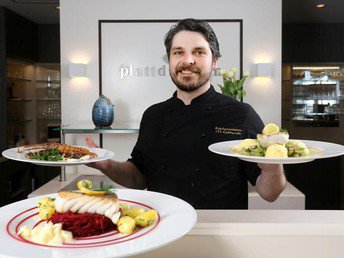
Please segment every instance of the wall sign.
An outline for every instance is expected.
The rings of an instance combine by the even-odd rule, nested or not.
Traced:
[[[164,37],[172,25],[173,25],[179,20],[99,20],[98,26],[99,46],[99,94],[103,94],[112,100],[115,106],[115,121],[121,123],[139,123],[145,109],[154,104],[165,100],[171,97],[176,88],[170,78],[167,58],[164,43]],[[208,19],[208,21],[213,28],[218,38],[220,45],[220,51],[222,56],[219,60],[219,67],[227,69],[234,67],[238,68],[239,73],[242,74],[243,58],[243,41],[242,37],[243,33],[243,24],[242,20],[220,20]],[[222,78],[218,75],[218,71],[214,71],[212,83],[218,92],[217,82],[222,84]]]

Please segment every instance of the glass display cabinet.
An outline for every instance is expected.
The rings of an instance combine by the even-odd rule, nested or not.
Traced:
[[[21,60],[7,59],[7,79],[6,77],[7,91],[7,147],[10,148],[16,146],[23,145],[34,140],[35,128],[35,124],[34,120],[35,114],[34,87],[34,65]]]
[[[291,102],[292,106],[291,111],[292,118],[291,119],[294,126],[334,127],[339,127],[340,115],[343,114],[343,102],[341,106],[341,101],[343,100],[344,88],[343,79],[344,81],[344,67],[338,66],[292,66],[291,78],[292,80]]]
[[[37,142],[56,141],[60,141],[59,136],[52,133],[51,128],[55,128],[60,126],[61,122],[61,94],[60,71],[60,64],[49,64],[41,63],[36,65],[36,110],[36,123],[37,127],[36,134]]]

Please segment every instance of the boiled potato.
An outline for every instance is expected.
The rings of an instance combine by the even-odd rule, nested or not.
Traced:
[[[55,207],[49,206],[48,206],[44,208],[40,208],[39,213],[39,217],[43,220],[48,220],[55,212]]]
[[[55,210],[55,199],[53,198],[48,197],[44,197],[40,199],[39,198],[37,205],[38,203],[39,211],[39,216],[42,220],[46,220],[48,219],[54,214]]]
[[[120,218],[117,225],[119,232],[124,234],[128,234],[132,233],[135,229],[135,220],[129,216],[124,216]]]
[[[141,214],[136,217],[135,216],[136,225],[138,225],[142,227],[145,227],[151,225],[158,217],[158,215],[156,211],[152,209]]]
[[[55,207],[55,198],[46,197],[42,197],[44,198],[39,199],[37,203],[38,204],[38,208],[54,207]]]
[[[131,207],[131,205],[129,203],[125,202],[121,202],[123,201],[119,202],[119,206],[122,210],[125,209],[130,209]]]
[[[122,209],[122,216],[129,216],[133,218],[134,218],[141,214],[145,212],[145,210],[141,207],[137,206],[139,207],[137,207],[126,209]]]

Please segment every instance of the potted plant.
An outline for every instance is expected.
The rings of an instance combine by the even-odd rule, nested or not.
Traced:
[[[246,95],[246,91],[243,89],[243,85],[246,79],[249,75],[249,73],[248,72],[244,72],[243,77],[239,79],[236,78],[236,74],[237,70],[236,68],[232,68],[229,72],[224,69],[220,69],[220,74],[223,78],[223,85],[218,84],[221,90],[222,94],[231,97],[236,100],[241,101],[242,97]]]

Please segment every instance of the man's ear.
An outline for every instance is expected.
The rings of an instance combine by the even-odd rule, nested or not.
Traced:
[[[218,67],[218,58],[214,58],[213,65],[213,69],[219,68]]]

